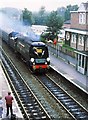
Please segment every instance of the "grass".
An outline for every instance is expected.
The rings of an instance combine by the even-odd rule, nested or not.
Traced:
[[[65,44],[64,43],[62,47],[65,48],[70,51],[74,51],[75,49]]]

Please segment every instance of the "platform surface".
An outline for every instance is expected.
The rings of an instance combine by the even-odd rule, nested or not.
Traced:
[[[73,65],[69,64],[60,58],[55,56],[50,53],[50,60],[52,68],[54,69],[68,80],[78,87],[86,93],[88,94],[88,76],[84,75],[77,71],[75,67]]]
[[[3,106],[3,111],[2,118],[0,118],[0,119],[4,119],[7,118],[6,115],[6,105],[5,96],[8,95],[9,90],[10,91],[12,96],[13,96],[14,100],[13,101],[13,114],[17,115],[16,116],[16,118],[23,118],[23,117],[18,105],[14,96],[8,83],[8,80],[7,80],[2,68],[0,64],[0,96],[2,96]],[[10,113],[9,116],[7,117],[10,117]]]

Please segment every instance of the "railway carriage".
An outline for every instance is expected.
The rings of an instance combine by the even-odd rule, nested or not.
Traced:
[[[2,31],[2,40],[4,40],[7,44],[8,42],[8,35],[9,33]]]
[[[9,34],[13,31],[11,29],[7,29],[6,31],[0,29],[1,35],[2,40],[6,42],[8,45],[9,43]]]

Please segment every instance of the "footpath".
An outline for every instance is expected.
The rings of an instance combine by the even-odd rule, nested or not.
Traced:
[[[6,111],[7,113],[6,107],[5,101],[6,103],[5,98],[5,97],[8,93],[10,90],[12,97],[13,95],[14,100],[13,101],[13,112],[16,116],[16,118],[23,118],[22,114],[19,108],[14,96],[11,90],[5,75],[2,69],[1,64],[0,65],[0,97],[2,97],[3,105],[3,107],[2,118],[0,118],[0,120],[3,119],[1,120],[7,120],[8,118],[6,116]],[[0,110],[0,112],[1,112],[1,111]],[[10,115],[9,116],[10,118]]]
[[[69,64],[63,60],[59,57],[57,57],[50,52],[50,55],[51,67],[54,67],[52,68],[56,70],[68,80],[74,84],[86,93],[88,94],[88,77],[87,76],[80,73],[79,73],[73,65]]]

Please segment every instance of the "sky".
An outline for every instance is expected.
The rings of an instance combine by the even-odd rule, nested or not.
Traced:
[[[11,7],[18,8],[24,10],[22,9],[26,8],[31,11],[39,11],[41,7],[41,6],[45,6],[45,10],[48,11],[58,10],[56,9],[59,7],[65,6],[63,7],[65,7],[70,4],[72,5],[76,5],[77,3],[78,7],[82,2],[87,2],[88,0],[0,0],[0,8],[7,7]]]

